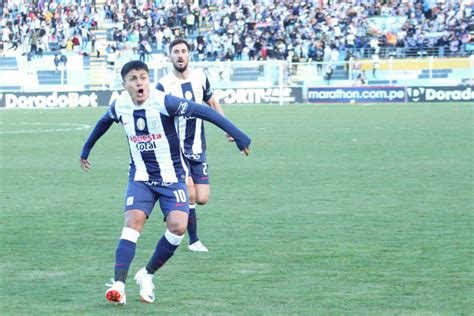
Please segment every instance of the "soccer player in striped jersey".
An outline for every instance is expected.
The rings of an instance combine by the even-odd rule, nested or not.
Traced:
[[[186,185],[187,169],[182,156],[175,120],[180,116],[195,116],[217,125],[232,136],[241,152],[248,156],[251,139],[224,117],[207,106],[201,105],[191,101],[169,95],[154,89],[150,89],[148,65],[140,61],[131,61],[124,65],[121,71],[123,86],[127,92],[118,97],[110,106],[105,114],[100,118],[83,147],[80,158],[80,166],[85,171],[89,171],[91,166],[88,158],[91,150],[97,141],[110,127],[114,122],[122,125],[127,137],[131,158],[128,187],[125,198],[124,215],[125,221],[115,254],[114,279],[106,293],[106,300],[122,304],[126,303],[125,284],[130,265],[135,255],[136,245],[145,222],[152,212],[154,205],[158,200],[166,222],[167,230],[158,242],[156,248],[147,265],[136,273],[135,279],[140,288],[140,297],[142,301],[150,303],[155,300],[152,278],[154,273],[166,263],[172,256],[184,237],[188,221],[189,199]]]
[[[208,165],[206,155],[206,143],[204,127],[202,119],[192,116],[181,116],[178,120],[179,127],[178,129],[181,147],[190,172],[187,183],[190,204],[187,230],[189,237],[189,243],[188,248],[192,251],[207,252],[208,250],[202,243],[197,234],[197,227],[196,204],[203,205],[208,202],[210,190],[209,182]],[[171,95],[194,101],[200,103],[205,103],[224,116],[222,108],[213,95],[208,78],[204,72],[200,69],[188,68],[190,57],[190,46],[184,38],[177,38],[169,44],[170,57],[173,67],[172,71],[160,79],[156,87],[159,90]],[[227,133],[228,141],[234,141]]]

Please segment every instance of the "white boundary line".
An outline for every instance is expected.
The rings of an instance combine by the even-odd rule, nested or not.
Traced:
[[[15,123],[6,124],[0,123],[0,127],[5,126],[16,126],[20,125],[33,126],[49,126],[54,125],[63,126],[69,128],[57,128],[29,130],[2,131],[0,131],[0,134],[11,134],[34,133],[45,133],[50,132],[73,131],[77,131],[90,129],[92,126],[84,124],[64,123],[59,123],[55,124],[47,123],[32,123],[22,122],[24,123],[13,124]]]

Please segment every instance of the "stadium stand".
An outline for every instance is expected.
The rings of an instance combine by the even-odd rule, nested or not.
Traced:
[[[353,55],[354,61],[361,61],[368,74],[371,57],[375,54],[379,55],[381,60],[410,58],[423,59],[431,57],[469,57],[474,49],[472,7],[469,1],[429,1],[397,0],[389,2],[367,1],[345,2],[335,1],[282,1],[276,4],[272,1],[240,1],[234,6],[225,5],[224,1],[206,1],[207,5],[196,7],[193,2],[149,1],[135,1],[127,4],[114,0],[80,1],[68,0],[32,2],[24,6],[20,0],[13,0],[4,5],[1,28],[3,51],[0,55],[0,70],[22,70],[26,54],[32,53],[34,59],[40,59],[40,50],[45,58],[60,53],[68,56],[70,60],[80,57],[81,61],[77,62],[88,75],[86,85],[92,88],[103,87],[115,70],[116,64],[131,58],[138,58],[139,43],[146,42],[150,44],[152,58],[156,60],[167,54],[167,45],[175,36],[186,36],[193,44],[195,61],[236,60],[289,60],[300,63],[291,74],[293,82],[324,82],[316,63],[334,63],[333,81],[351,80],[353,76],[348,74],[343,63],[349,53]],[[257,81],[261,70],[246,65],[243,69],[235,68],[228,78],[237,81]],[[53,64],[45,60],[40,66],[42,73],[34,73],[40,82],[57,82]],[[438,79],[458,77],[459,73],[440,70],[432,71],[426,70],[418,75],[420,79]],[[377,78],[369,78],[370,84],[385,84],[387,71],[381,67]],[[18,48],[14,47],[18,36]]]

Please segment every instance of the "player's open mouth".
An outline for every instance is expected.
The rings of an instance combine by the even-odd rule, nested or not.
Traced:
[[[137,92],[137,93],[139,96],[143,95],[144,91],[144,89],[140,88],[142,89],[138,89]]]

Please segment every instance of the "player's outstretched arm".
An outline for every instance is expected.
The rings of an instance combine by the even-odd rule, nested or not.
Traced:
[[[87,159],[89,155],[91,150],[97,141],[110,127],[114,121],[110,117],[108,112],[102,116],[98,121],[95,127],[89,136],[86,142],[83,147],[80,157],[80,165],[82,169],[86,172],[90,170],[91,166],[90,162]]]
[[[219,127],[228,133],[232,138],[235,142],[241,153],[248,156],[251,139],[229,120],[217,112],[213,110],[206,106],[200,105],[195,103],[192,111],[192,115],[194,116],[210,122]]]
[[[212,96],[206,103],[215,110],[222,115],[225,116],[224,112],[221,106],[214,96]],[[229,142],[233,142],[235,141],[233,137],[232,137],[227,133],[224,134]]]
[[[219,127],[233,137],[238,148],[243,154],[248,155],[251,139],[229,120],[208,106],[201,105],[192,101],[179,98],[167,94],[164,98],[164,103],[168,113],[172,116],[194,116],[210,122]]]

